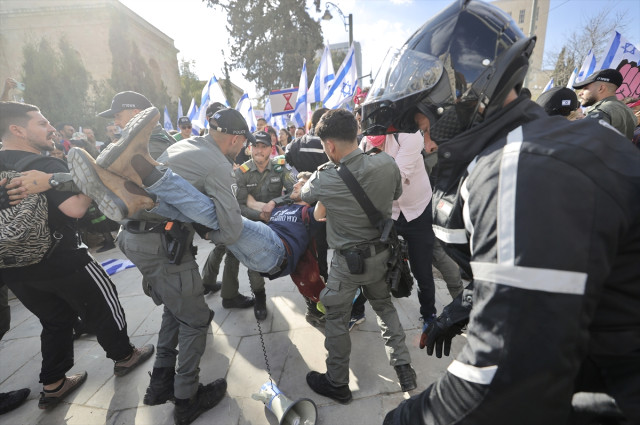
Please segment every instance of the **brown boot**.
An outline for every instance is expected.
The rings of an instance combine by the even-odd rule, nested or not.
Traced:
[[[111,220],[120,221],[135,214],[142,209],[152,209],[156,204],[146,191],[133,183],[100,167],[87,152],[79,148],[71,148],[67,157],[71,174],[74,182],[83,193],[96,201],[101,212]]]
[[[159,119],[160,115],[158,109],[154,107],[150,107],[139,113],[130,120],[123,130],[120,140],[107,146],[96,159],[96,163],[103,168],[105,168],[113,173],[126,178],[137,184],[138,186],[142,186],[142,181],[139,175],[131,166],[131,158],[137,154],[141,155],[150,163],[155,166],[159,164],[151,158],[148,148],[148,144],[150,136]]]

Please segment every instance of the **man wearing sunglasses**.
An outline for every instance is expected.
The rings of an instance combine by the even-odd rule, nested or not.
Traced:
[[[192,130],[192,125],[191,121],[188,116],[183,116],[178,119],[178,124],[180,132],[173,135],[173,138],[178,141],[189,138],[193,135]]]

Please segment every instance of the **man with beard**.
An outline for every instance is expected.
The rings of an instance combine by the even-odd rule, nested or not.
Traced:
[[[622,83],[623,79],[619,71],[612,69],[604,69],[594,73],[581,82],[573,84],[573,88],[580,90],[579,96],[580,102],[583,107],[590,107],[586,114],[586,118],[590,118],[598,120],[603,120],[616,129],[630,140],[632,139],[637,120],[631,110],[624,103],[617,99],[616,92]]]

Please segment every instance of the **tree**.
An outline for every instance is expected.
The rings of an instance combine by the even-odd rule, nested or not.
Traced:
[[[225,10],[227,14],[228,30],[234,43],[231,47],[230,65],[234,69],[243,68],[245,78],[255,83],[264,95],[273,90],[298,84],[304,58],[311,60],[323,43],[322,31],[319,23],[312,19],[306,9],[304,0],[202,0],[210,7],[219,7]],[[313,0],[317,10],[319,10],[320,0]]]
[[[26,88],[24,94],[25,102],[37,105],[54,125],[64,121],[72,123],[76,126],[88,120],[94,112],[90,107],[91,103],[88,94],[91,79],[78,54],[64,37],[60,38],[57,52],[44,37],[37,45],[28,43],[23,48],[24,61],[22,78]]]
[[[192,98],[199,102],[202,91],[203,85],[199,80],[193,69],[195,66],[195,60],[188,61],[182,60],[180,64],[180,72],[181,90],[180,97],[185,115],[188,111],[186,110],[190,105]]]
[[[626,27],[628,22],[627,13],[619,13],[612,17],[611,9],[606,9],[591,17],[583,19],[579,21],[584,23],[579,29],[572,32],[566,39],[566,41],[559,52],[552,52],[546,55],[546,65],[554,67],[553,77],[555,86],[560,86],[562,80],[565,86],[575,67],[579,67],[591,49],[599,61],[604,56],[610,36],[615,31],[622,32]]]

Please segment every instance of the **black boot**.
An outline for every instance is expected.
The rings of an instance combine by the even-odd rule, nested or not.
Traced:
[[[266,294],[265,290],[261,290],[263,291],[258,291],[254,292],[255,298],[254,310],[254,314],[257,320],[261,321],[266,319],[267,315],[266,298]]]
[[[228,383],[223,379],[218,379],[212,383],[205,385],[200,384],[197,393],[189,399],[183,399],[175,398],[174,421],[176,425],[187,425],[191,423],[201,414],[217,405],[224,397]]]
[[[157,405],[166,403],[167,401],[174,400],[174,386],[175,368],[171,367],[157,368],[154,367],[153,372],[149,374],[151,375],[150,383],[146,391],[143,401],[144,405]]]

